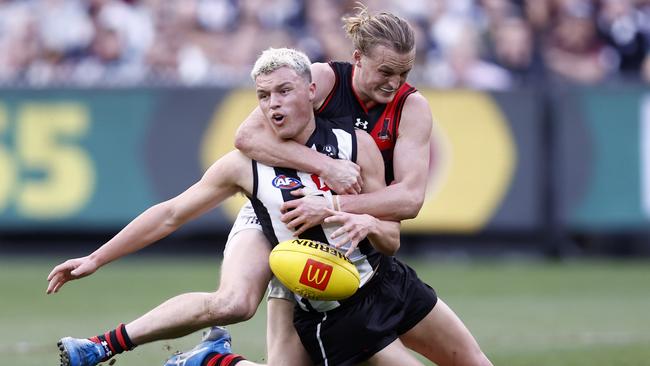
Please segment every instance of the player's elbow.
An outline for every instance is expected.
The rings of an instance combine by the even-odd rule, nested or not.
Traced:
[[[165,232],[172,232],[176,230],[188,221],[188,218],[181,214],[174,204],[173,200],[169,200],[158,204],[149,209],[155,211],[155,216],[160,218],[158,222],[160,222]]]
[[[395,256],[400,248],[400,242],[398,237],[397,240],[393,241],[387,249],[385,254],[391,256]]]
[[[399,228],[393,232],[386,232],[379,234],[369,236],[370,241],[376,249],[381,253],[388,256],[393,256],[397,253],[400,248],[400,237]],[[380,235],[381,237],[377,236]]]
[[[422,198],[414,200],[410,205],[407,214],[409,219],[415,218],[417,216],[423,205],[424,200],[424,196]]]
[[[240,129],[237,133],[235,137],[234,144],[235,148],[246,154],[250,153],[252,146],[252,136],[247,132]]]
[[[398,211],[399,219],[402,220],[412,219],[416,217],[423,205],[424,201],[424,194],[409,194],[405,199],[401,201],[400,207]]]

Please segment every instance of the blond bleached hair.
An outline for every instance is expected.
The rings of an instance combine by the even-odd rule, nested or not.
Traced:
[[[411,52],[415,46],[415,36],[412,28],[407,21],[393,14],[386,12],[382,12],[375,14],[370,14],[367,7],[357,2],[356,15],[348,16],[342,18],[347,36],[351,39],[355,48],[359,50],[362,54],[367,55],[378,45],[383,45],[401,54]]]
[[[255,81],[258,76],[269,74],[283,67],[288,67],[294,70],[299,75],[306,79],[308,82],[312,82],[311,68],[310,70],[311,63],[307,55],[297,50],[289,48],[268,48],[262,52],[256,61],[251,72],[251,78]]]

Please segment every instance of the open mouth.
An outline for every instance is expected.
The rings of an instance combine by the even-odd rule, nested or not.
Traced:
[[[280,113],[273,113],[271,117],[272,121],[273,121],[278,124],[281,124],[285,118],[285,115],[284,115]]]

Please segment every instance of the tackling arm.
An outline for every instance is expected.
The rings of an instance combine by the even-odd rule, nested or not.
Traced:
[[[396,221],[383,221],[367,213],[361,214],[354,214],[346,212],[327,210],[332,216],[325,219],[326,223],[336,222],[344,225],[333,234],[334,238],[345,235],[353,241],[353,247],[366,236],[378,251],[387,255],[394,255],[400,247],[400,223]],[[376,145],[370,136],[365,131],[357,130],[358,161],[364,181],[364,192],[376,192],[385,189],[384,168],[382,157]],[[350,249],[346,255],[350,254],[354,248]]]
[[[358,213],[368,213],[379,218],[391,220],[400,220],[414,218],[422,206],[425,195],[429,164],[429,142],[432,126],[432,120],[430,108],[425,98],[420,93],[415,93],[408,97],[403,112],[393,156],[393,167],[395,180],[386,188],[369,193],[356,196],[347,195],[339,197],[342,211]]]

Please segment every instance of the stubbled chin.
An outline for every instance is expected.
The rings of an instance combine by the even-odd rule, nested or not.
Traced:
[[[376,96],[378,100],[377,101],[383,104],[384,104],[388,103],[392,101],[396,93],[395,92],[389,93],[379,90],[376,94]]]

